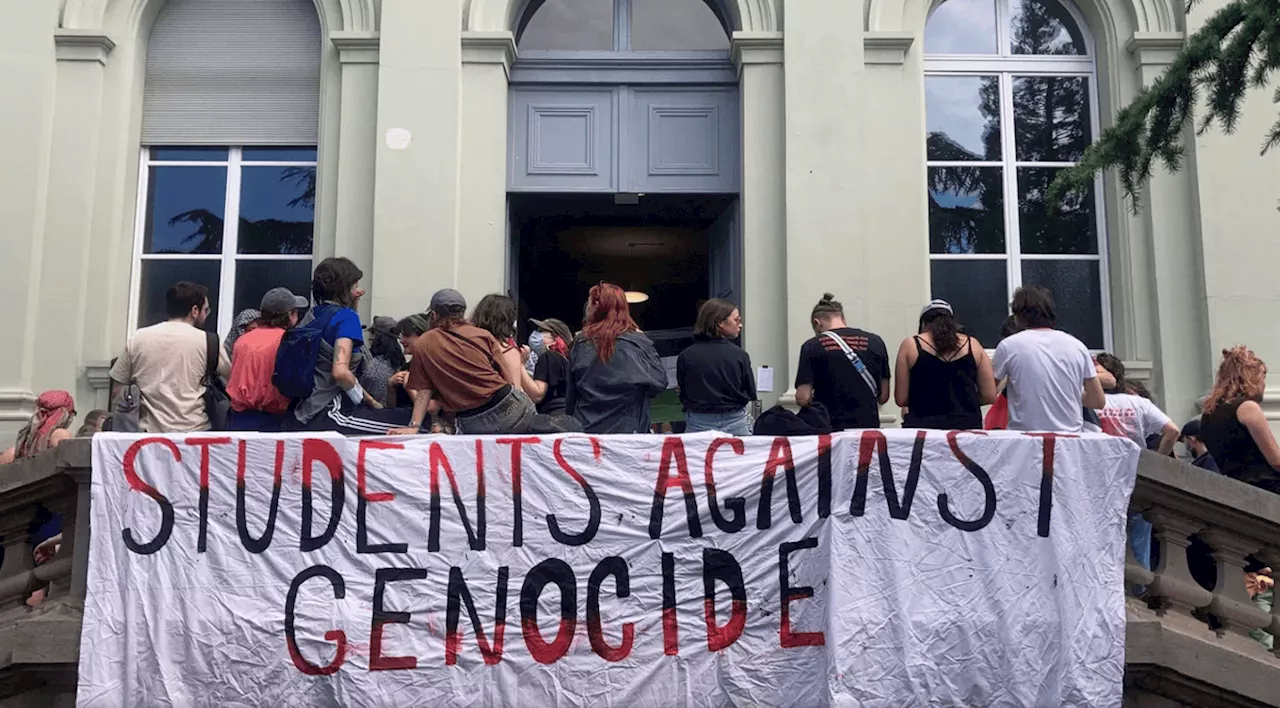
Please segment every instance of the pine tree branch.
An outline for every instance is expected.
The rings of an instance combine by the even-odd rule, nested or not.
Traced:
[[[1202,90],[1207,94],[1198,133],[1217,125],[1228,135],[1238,127],[1242,105],[1248,90],[1266,86],[1280,67],[1280,0],[1234,0],[1214,13],[1189,39],[1165,72],[1116,115],[1114,123],[1084,153],[1078,164],[1060,174],[1047,193],[1047,204],[1054,209],[1067,193],[1086,188],[1100,169],[1116,169],[1123,189],[1135,213],[1140,209],[1140,190],[1151,177],[1157,161],[1173,172],[1184,164],[1186,129],[1191,121]],[[1266,135],[1262,153],[1280,144],[1280,118]],[[1276,91],[1273,101],[1280,104],[1280,90]],[[1189,11],[1199,0],[1188,0]]]

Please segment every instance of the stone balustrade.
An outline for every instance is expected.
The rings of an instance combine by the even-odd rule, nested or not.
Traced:
[[[1130,508],[1153,523],[1159,556],[1152,571],[1142,568],[1129,553],[1125,575],[1129,585],[1145,587],[1145,595],[1127,600],[1125,708],[1280,706],[1280,660],[1248,633],[1260,629],[1280,636],[1280,607],[1267,612],[1255,607],[1245,590],[1243,568],[1250,554],[1280,571],[1280,497],[1171,459],[1144,452]],[[72,440],[37,458],[0,468],[0,538],[5,552],[0,567],[0,708],[74,706],[75,680],[87,569],[89,489],[91,446],[89,440]],[[35,568],[27,530],[39,504],[63,516],[63,543],[54,560]],[[1186,552],[1193,534],[1210,546],[1217,576],[1212,590],[1205,589],[1192,576]],[[47,587],[47,600],[34,610],[25,604],[32,591]]]

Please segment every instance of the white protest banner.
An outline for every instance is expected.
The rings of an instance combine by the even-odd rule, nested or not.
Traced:
[[[1125,625],[1123,570],[1126,510],[1140,451],[1129,441],[1101,435],[1059,436],[885,430],[805,438],[726,438],[713,433],[682,436],[429,437],[362,439],[297,435],[101,435],[94,437],[90,561],[77,700],[79,706],[620,706],[1117,706],[1121,703]]]

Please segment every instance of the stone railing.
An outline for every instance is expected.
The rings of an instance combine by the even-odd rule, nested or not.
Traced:
[[[73,706],[81,624],[87,577],[89,492],[91,445],[88,439],[71,440],[35,458],[0,467],[0,546],[4,547],[0,565],[0,706]],[[52,559],[36,568],[33,562],[33,547],[27,534],[40,506],[62,517],[62,539],[60,549]],[[46,592],[44,600],[35,609],[27,605],[28,597],[41,588]]]
[[[1154,527],[1158,558],[1152,570],[1143,569],[1129,549],[1126,560],[1126,579],[1131,586],[1145,586],[1144,596],[1128,600],[1126,694],[1143,692],[1191,706],[1280,706],[1280,646],[1274,655],[1248,633],[1258,629],[1280,637],[1280,604],[1269,612],[1256,607],[1246,589],[1243,569],[1250,555],[1280,572],[1280,496],[1169,458],[1144,452],[1130,510],[1141,513]],[[1210,591],[1193,577],[1187,551],[1194,536],[1208,546],[1217,576]]]
[[[1280,608],[1267,613],[1254,606],[1245,590],[1242,567],[1250,554],[1280,570],[1280,497],[1165,457],[1144,453],[1131,507],[1152,521],[1161,550],[1153,572],[1144,569],[1129,555],[1125,576],[1131,585],[1147,587],[1144,597],[1127,600],[1125,707],[1280,707],[1280,660],[1247,633],[1258,628],[1280,635]],[[73,440],[33,460],[0,467],[0,534],[5,554],[0,566],[0,708],[73,705],[87,567],[90,452],[89,440]],[[27,528],[39,505],[63,515],[63,541],[60,551],[50,562],[34,568]],[[1212,548],[1218,576],[1213,592],[1202,588],[1191,576],[1185,550],[1194,533]],[[25,600],[39,588],[47,588],[47,600],[33,610]]]

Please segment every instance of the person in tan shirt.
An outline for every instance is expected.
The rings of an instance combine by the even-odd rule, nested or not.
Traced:
[[[111,369],[110,377],[124,388],[133,382],[141,393],[141,423],[147,432],[182,432],[208,430],[210,425],[204,406],[204,378],[207,368],[207,334],[203,328],[210,312],[207,287],[195,283],[179,282],[166,291],[166,308],[169,320],[137,331],[126,345],[124,352]],[[223,348],[218,346],[217,374],[224,379],[230,375],[230,363]]]

